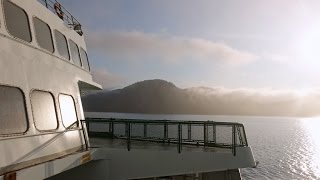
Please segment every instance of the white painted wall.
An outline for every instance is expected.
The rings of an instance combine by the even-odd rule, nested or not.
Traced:
[[[118,149],[104,148],[98,149],[94,155],[94,158],[103,158],[109,161],[110,175],[110,179],[114,180],[127,179],[132,179],[167,176],[185,174],[189,174],[203,172],[222,171],[230,169],[234,169],[250,167],[254,167],[255,163],[253,155],[250,147],[238,147],[236,157],[232,153],[210,152],[183,152],[180,154],[175,151],[167,151],[145,150],[132,149],[130,152],[125,149]]]
[[[32,17],[35,16],[48,23],[51,28],[52,34],[54,36],[53,30],[56,29],[63,33],[67,39],[71,39],[86,51],[86,47],[83,36],[79,36],[75,31],[65,26],[62,20],[46,8],[36,0],[20,1],[22,0],[12,0],[12,2],[23,8],[27,12],[33,40],[31,43],[25,42],[10,35],[7,31],[4,19],[2,4],[2,0],[0,0],[0,84],[12,86],[20,88],[25,95],[25,99],[28,116],[28,130],[25,134],[0,136],[0,170],[4,167],[49,155],[63,152],[70,149],[82,146],[84,143],[81,130],[77,130],[61,133],[66,130],[62,123],[60,111],[58,97],[60,93],[72,95],[75,101],[77,115],[79,119],[84,119],[83,112],[78,84],[79,80],[92,84],[97,84],[92,81],[92,75],[82,68],[75,65],[71,62],[60,57],[57,52],[51,53],[40,48],[35,40],[35,35],[33,25]],[[59,126],[55,134],[37,135],[45,133],[39,131],[35,128],[30,101],[30,92],[35,89],[49,91],[54,95]],[[13,108],[12,111],[17,111]]]

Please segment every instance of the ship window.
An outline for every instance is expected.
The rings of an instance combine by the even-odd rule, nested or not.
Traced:
[[[4,11],[6,26],[9,33],[15,37],[23,40],[29,42],[31,42],[31,36],[29,23],[27,14],[26,13],[23,9],[14,4],[8,0],[3,0]]]
[[[74,63],[75,64],[81,67],[81,63],[79,53],[78,47],[76,43],[75,43],[71,40],[69,40],[69,43],[71,54],[72,59]]]
[[[86,51],[82,48],[80,48],[80,53],[82,62],[84,69],[87,69],[85,70],[90,71],[89,63]]]
[[[70,58],[66,37],[61,33],[59,31],[55,30],[54,32],[55,34],[56,44],[58,53],[63,57],[69,60]]]
[[[51,93],[42,91],[41,91],[36,90],[31,93],[31,101],[32,109],[35,125],[38,130],[52,130],[57,129],[58,125],[57,121],[57,117],[55,107],[54,99]]]
[[[19,89],[14,87],[2,86],[0,84],[0,134],[3,135],[19,133],[23,133],[27,131],[28,126],[27,123],[27,116],[23,92]]]
[[[70,128],[74,126],[72,125],[78,125],[77,122],[77,117],[76,113],[75,104],[73,99],[72,96],[61,94],[59,96],[59,100],[61,115],[63,123],[66,128]]]
[[[37,41],[40,47],[49,51],[52,52],[54,51],[51,30],[48,24],[47,24],[41,20],[35,17],[33,19],[34,23],[36,38]]]

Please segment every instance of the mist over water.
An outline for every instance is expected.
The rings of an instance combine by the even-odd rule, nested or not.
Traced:
[[[241,169],[242,178],[246,180],[257,179],[320,179],[320,118],[288,118],[280,117],[230,116],[193,115],[160,115],[138,114],[114,113],[86,113],[86,115],[90,117],[90,115],[117,118],[140,119],[156,119],[160,120],[164,119],[171,120],[209,120],[220,121],[239,122],[244,124],[249,145],[252,149],[255,159],[260,162],[257,168],[249,168]]]

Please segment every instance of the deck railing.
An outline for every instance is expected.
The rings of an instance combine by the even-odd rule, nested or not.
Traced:
[[[37,0],[53,13],[55,14],[67,24],[68,26],[73,28],[78,34],[82,36],[83,32],[82,31],[80,22],[65,8],[56,0]]]
[[[132,141],[142,141],[172,144],[176,144],[179,153],[181,153],[183,145],[194,146],[199,146],[207,148],[225,148],[232,149],[233,155],[236,155],[236,147],[248,146],[245,131],[243,124],[230,122],[200,121],[188,121],[166,120],[150,120],[128,119],[100,118],[89,118],[81,121],[83,126],[85,125],[89,136],[96,136],[114,139],[122,139],[126,140],[127,148],[130,152]]]

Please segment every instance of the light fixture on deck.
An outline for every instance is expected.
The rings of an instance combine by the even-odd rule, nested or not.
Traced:
[[[73,28],[81,37],[83,34],[83,30],[82,32],[81,24],[75,24],[74,23]]]

